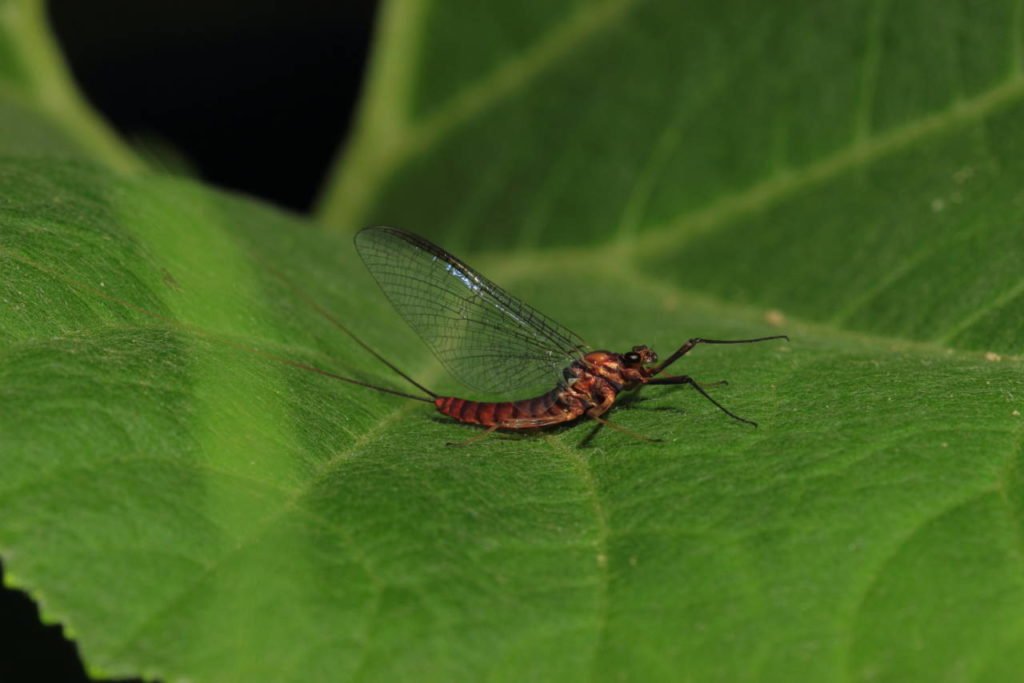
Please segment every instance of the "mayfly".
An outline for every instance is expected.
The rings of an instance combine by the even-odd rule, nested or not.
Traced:
[[[551,387],[546,393],[519,400],[479,401],[436,394],[403,372],[337,322],[343,331],[422,393],[421,397],[325,373],[370,388],[433,404],[439,412],[457,421],[487,428],[480,438],[497,430],[534,430],[587,418],[642,439],[650,440],[607,420],[604,416],[615,404],[621,393],[647,385],[689,385],[731,418],[756,426],[753,422],[730,412],[689,375],[664,376],[663,371],[700,344],[742,344],[789,338],[784,335],[735,340],[692,338],[660,363],[656,352],[641,344],[624,353],[590,349],[578,335],[511,295],[442,248],[417,235],[392,227],[369,227],[356,234],[355,247],[369,271],[399,314],[430,348],[446,369],[466,386],[479,391],[511,398],[515,393],[540,386]]]

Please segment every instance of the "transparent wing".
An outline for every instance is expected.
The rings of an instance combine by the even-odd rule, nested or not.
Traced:
[[[360,231],[355,238],[356,248],[367,267],[395,308],[454,376],[469,387],[491,394],[506,395],[531,389],[550,388],[563,379],[562,371],[585,353],[586,344],[576,334],[506,292],[455,257],[422,237],[391,227],[371,227]]]

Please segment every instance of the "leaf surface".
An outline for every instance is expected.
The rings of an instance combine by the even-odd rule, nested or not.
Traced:
[[[48,617],[66,624],[94,672],[179,679],[480,680],[1006,680],[1024,666],[1024,502],[1021,243],[1024,196],[1020,4],[838,3],[747,8],[719,3],[536,3],[479,17],[468,4],[402,2],[388,6],[358,137],[321,217],[342,234],[368,222],[391,223],[429,235],[599,348],[648,343],[664,355],[692,336],[731,338],[786,331],[793,344],[698,348],[678,366],[702,381],[730,380],[714,394],[734,411],[761,422],[757,431],[731,421],[693,392],[653,387],[609,415],[626,428],[666,440],[652,445],[587,424],[527,438],[495,437],[465,450],[444,446],[478,433],[436,416],[428,406],[370,392],[274,362],[279,355],[398,388],[394,379],[311,307],[317,301],[400,366],[441,391],[457,391],[373,287],[346,238],[325,234],[302,220],[174,179],[119,176],[88,166],[10,158],[1,168],[0,319],[0,549],[11,581],[32,591]]]

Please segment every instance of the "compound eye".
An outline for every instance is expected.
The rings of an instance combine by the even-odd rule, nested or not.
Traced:
[[[641,359],[639,354],[635,351],[624,354],[624,358],[628,364],[635,364],[640,363]]]

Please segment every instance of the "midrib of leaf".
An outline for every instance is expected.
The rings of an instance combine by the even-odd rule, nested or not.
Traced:
[[[586,4],[538,39],[530,48],[497,65],[485,76],[467,86],[421,122],[410,121],[409,112],[413,65],[419,50],[422,19],[428,0],[391,1],[380,16],[381,27],[374,55],[381,55],[379,64],[373,63],[350,147],[340,156],[328,178],[318,214],[335,229],[346,233],[353,230],[387,177],[409,159],[426,152],[478,115],[524,89],[538,77],[570,55],[579,47],[615,25],[639,0],[603,0],[599,3]]]
[[[6,94],[31,107],[45,111],[51,120],[64,127],[72,139],[112,169],[124,172],[143,170],[142,163],[89,107],[78,94],[72,79],[61,57],[47,26],[45,0],[10,0],[0,6],[0,22],[6,25],[5,37],[15,42],[17,52],[31,68],[33,89],[32,98],[9,87],[5,88]]]

